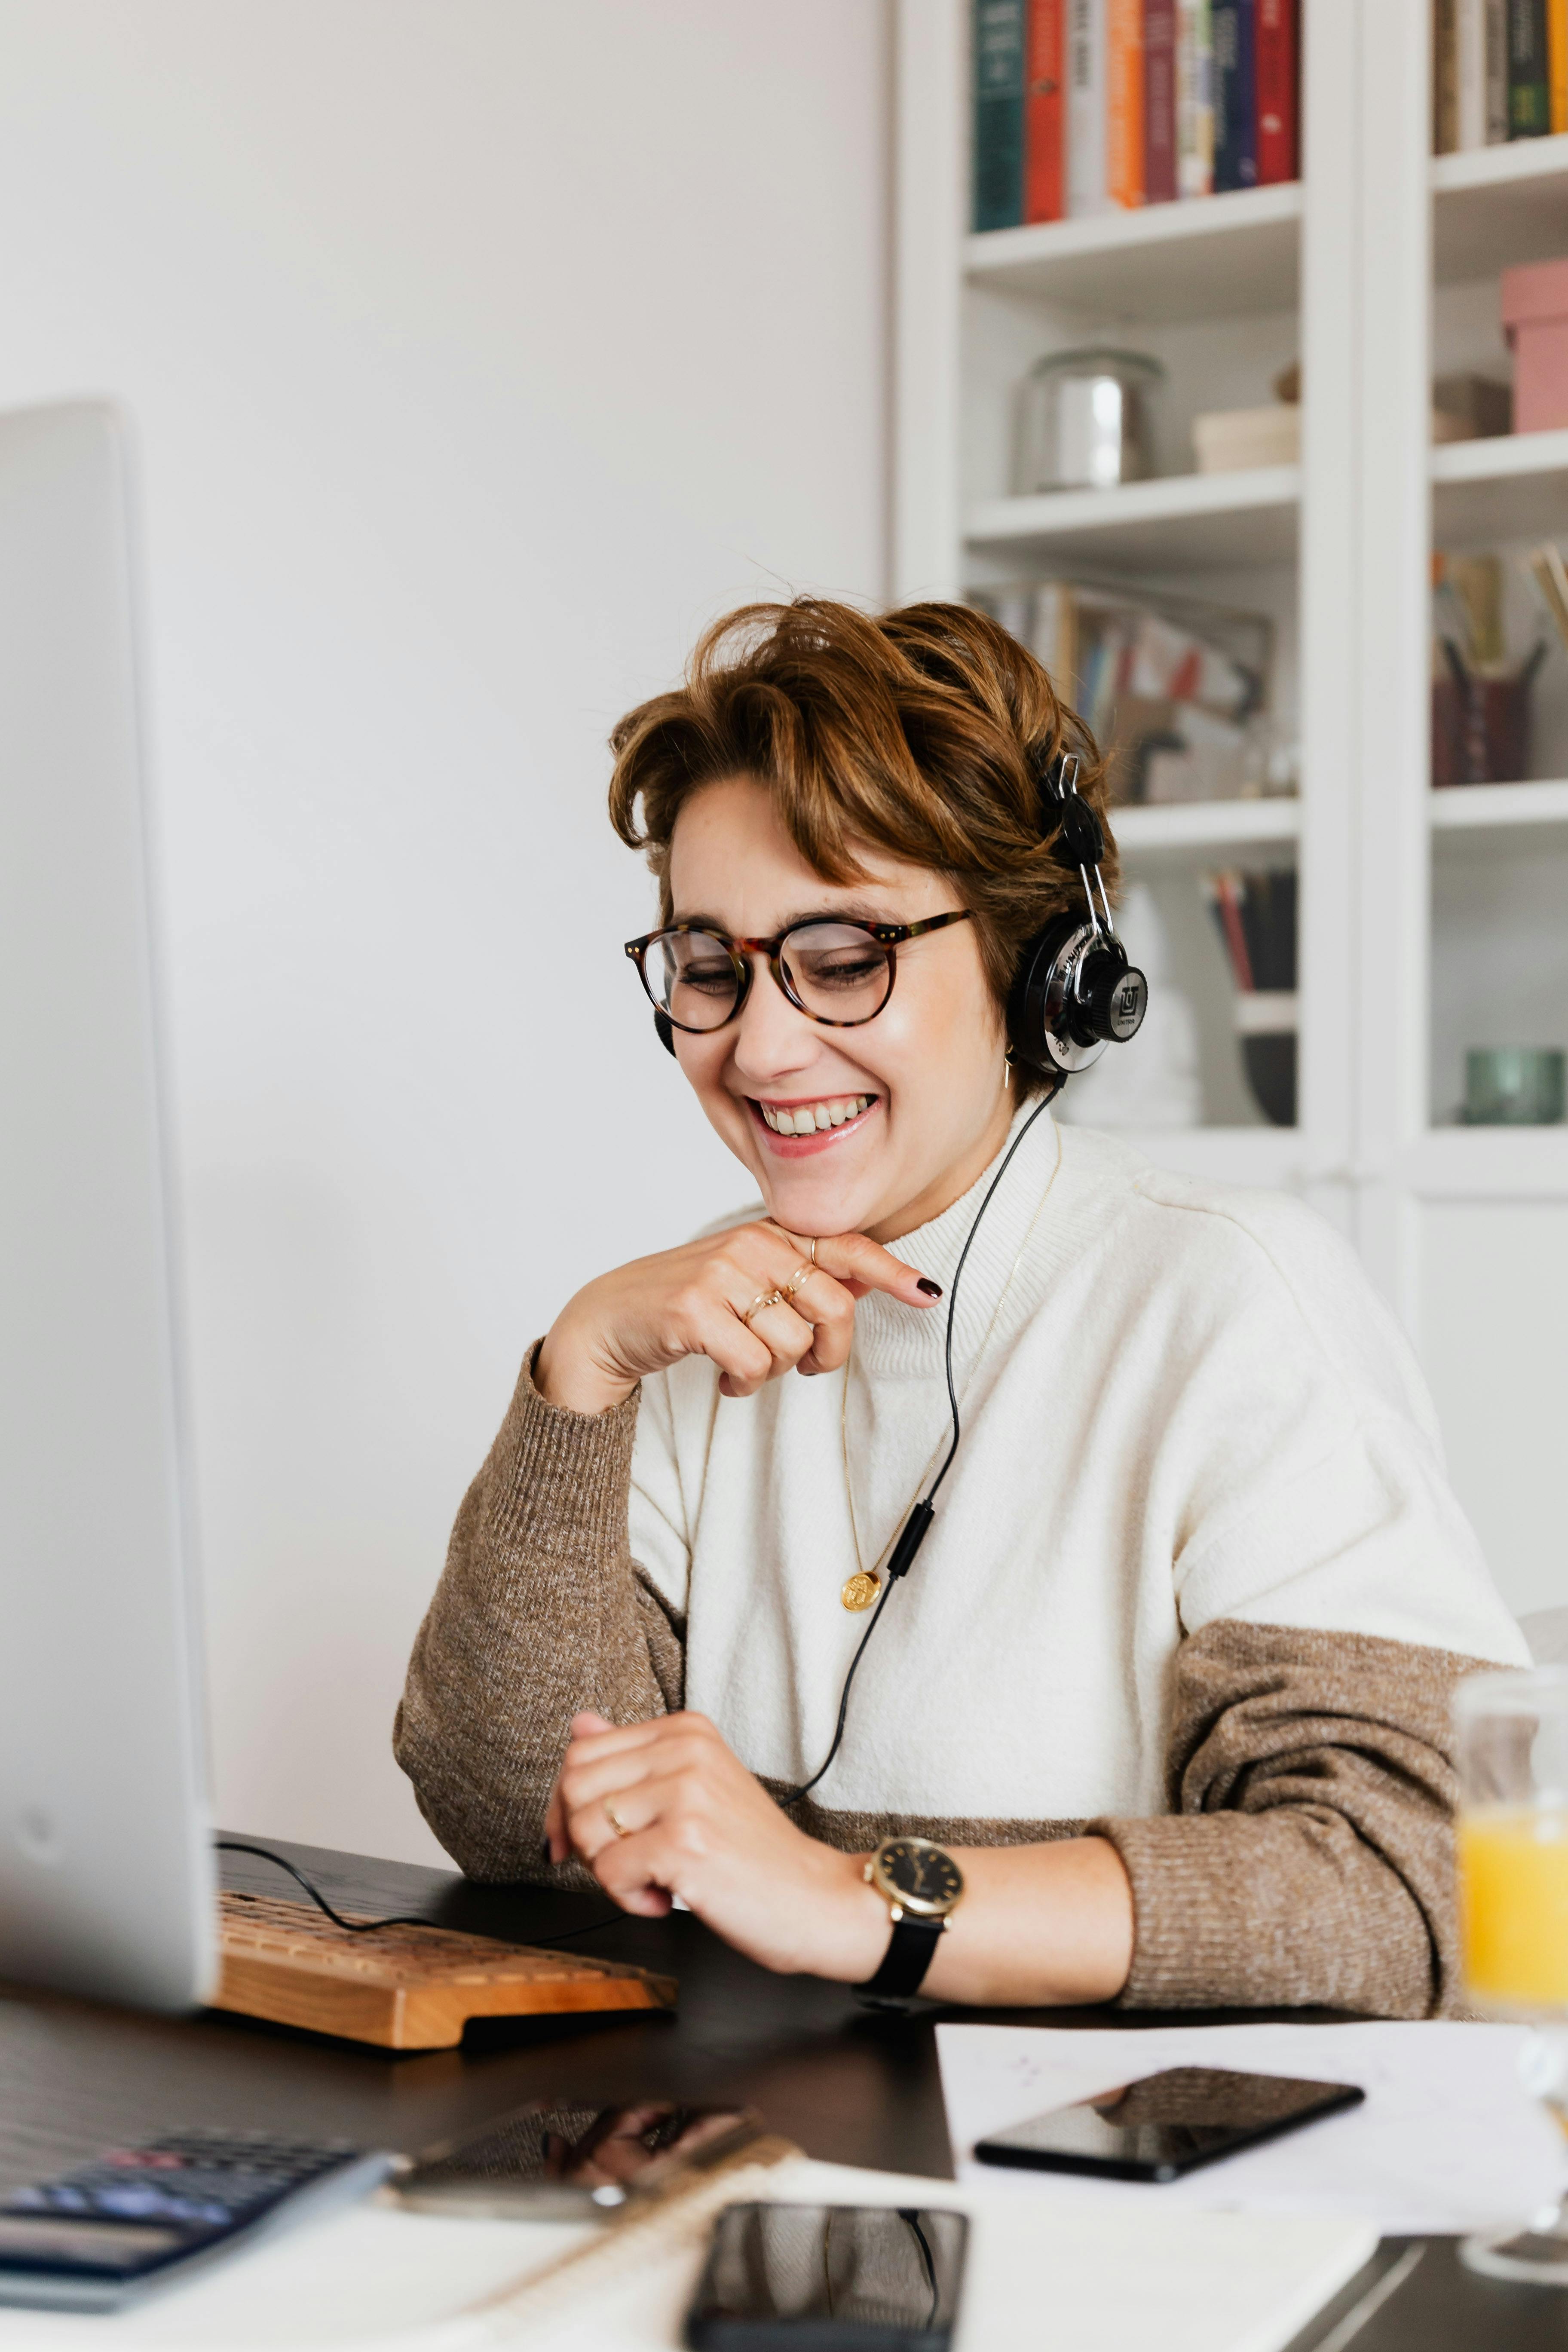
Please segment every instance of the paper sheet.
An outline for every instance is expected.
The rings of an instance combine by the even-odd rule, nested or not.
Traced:
[[[960,2179],[1005,2182],[1024,2193],[1081,2204],[1111,2200],[1150,2212],[1171,2206],[1258,2212],[1289,2211],[1363,2216],[1384,2234],[1457,2234],[1531,2216],[1568,2189],[1568,2161],[1560,2132],[1527,2087],[1520,2068],[1531,2039],[1525,2028],[1435,2021],[1330,2025],[1266,2024],[1085,2032],[943,2023],[936,2028],[950,2136]],[[1196,2064],[1360,2084],[1366,2103],[1165,2185],[1100,2181],[1057,2173],[1003,2171],[972,2160],[975,2140],[1061,2105],[1168,2067]]]

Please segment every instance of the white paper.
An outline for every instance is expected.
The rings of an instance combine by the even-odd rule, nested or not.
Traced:
[[[1568,2189],[1568,2159],[1561,2135],[1521,2075],[1529,2032],[1511,2026],[1434,2021],[1331,2025],[1273,2024],[1080,2031],[942,2023],[936,2028],[949,2130],[959,2179],[1010,2183],[1019,2192],[1079,2203],[1110,2200],[1152,2211],[1177,2204],[1215,2210],[1356,2215],[1387,2234],[1458,2234],[1532,2217]],[[1164,2185],[1105,2181],[1045,2171],[1005,2171],[973,2161],[976,2139],[1167,2067],[1202,2065],[1359,2084],[1365,2103]]]

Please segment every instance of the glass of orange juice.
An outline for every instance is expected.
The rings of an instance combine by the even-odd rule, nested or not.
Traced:
[[[1531,2053],[1533,2083],[1568,2133],[1568,1666],[1543,1666],[1522,1672],[1498,1672],[1468,1677],[1455,1692],[1456,1754],[1460,1790],[1458,1847],[1460,1928],[1465,1984],[1469,2005],[1491,2018],[1530,2023],[1537,2029],[1538,2046]],[[1494,2276],[1568,2285],[1568,2207],[1561,2206],[1525,2229],[1468,2239],[1461,2251],[1468,2266]]]

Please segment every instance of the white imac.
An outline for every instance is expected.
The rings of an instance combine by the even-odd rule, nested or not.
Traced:
[[[200,1644],[181,1412],[180,1347],[153,937],[137,639],[138,592],[124,422],[109,404],[82,402],[0,415],[0,1977],[156,2009],[187,2009],[209,1994],[216,1978],[216,1883],[205,1792]]]

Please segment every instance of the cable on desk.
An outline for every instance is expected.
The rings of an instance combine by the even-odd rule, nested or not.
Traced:
[[[268,1861],[289,1874],[334,1925],[352,1935],[366,1934],[398,1926],[437,1927],[438,1923],[419,1916],[406,1915],[354,1922],[342,1916],[304,1873],[278,1853],[251,1843],[226,1839],[215,1840],[215,1851],[242,1853]],[[558,1944],[618,1921],[624,1915],[616,1908],[580,1927],[555,1936],[531,1938],[531,1942],[540,1948]]]

